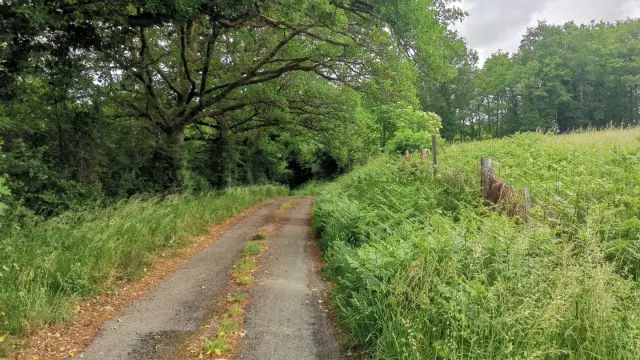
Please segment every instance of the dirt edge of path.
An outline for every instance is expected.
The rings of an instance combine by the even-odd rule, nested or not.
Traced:
[[[317,232],[313,228],[312,224],[309,229],[310,240],[307,245],[310,256],[309,268],[308,272],[313,272],[325,285],[325,292],[321,298],[327,306],[331,324],[339,342],[340,349],[347,360],[357,360],[366,358],[368,354],[359,350],[348,329],[341,324],[338,318],[338,310],[333,302],[333,295],[336,285],[334,280],[327,280],[324,272],[327,264]],[[312,222],[313,220],[313,208],[312,210]],[[313,205],[315,207],[315,200]]]
[[[79,301],[75,307],[75,313],[73,321],[68,323],[51,325],[45,325],[34,334],[18,341],[16,345],[24,348],[13,352],[4,359],[19,360],[58,360],[72,358],[83,351],[99,333],[103,323],[112,319],[127,306],[147,294],[151,289],[176,271],[194,256],[217,241],[219,237],[235,224],[279,200],[274,199],[256,206],[246,211],[242,214],[225,220],[219,224],[212,224],[207,226],[207,233],[192,240],[192,246],[177,250],[177,256],[167,257],[162,253],[154,255],[152,262],[152,270],[142,278],[133,282],[120,282],[115,285],[115,291],[107,292]]]

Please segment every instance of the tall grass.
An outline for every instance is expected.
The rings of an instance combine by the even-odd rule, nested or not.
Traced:
[[[616,134],[612,132],[556,137],[532,134],[447,148],[441,155],[444,165],[434,180],[426,165],[385,157],[324,187],[316,202],[313,224],[320,233],[327,260],[327,276],[336,280],[334,299],[340,321],[348,328],[355,342],[373,359],[640,359],[640,286],[610,251],[611,238],[603,235],[603,228],[623,234],[628,247],[636,246],[638,238],[622,224],[633,221],[633,213],[639,211],[636,194],[640,143],[636,141],[637,129]],[[552,189],[537,200],[532,220],[523,222],[486,208],[479,198],[479,161],[480,157],[492,157],[499,162],[500,176],[516,186],[530,186],[534,195]],[[563,178],[563,192],[553,186],[559,176]],[[619,135],[626,140],[607,143],[608,139]],[[576,190],[582,195],[582,205],[575,201]],[[579,219],[573,206],[583,207]]]
[[[286,188],[274,186],[261,186],[229,189],[221,193],[211,193],[199,195],[179,195],[166,198],[141,198],[128,200],[108,208],[81,213],[68,213],[32,227],[11,233],[0,241],[0,333],[8,332],[19,334],[47,323],[54,323],[70,319],[74,302],[78,299],[106,289],[116,281],[134,279],[144,274],[149,266],[154,252],[181,248],[189,244],[190,238],[206,231],[206,224],[219,222],[267,200],[288,194]]]
[[[500,178],[521,190],[526,186],[531,188],[534,203],[533,216],[555,228],[562,235],[579,241],[589,238],[603,242],[607,256],[615,260],[622,270],[639,279],[640,272],[640,128],[623,130],[591,131],[559,136],[546,136],[539,134],[524,134],[509,138],[459,145],[445,148],[442,157],[448,170],[445,175],[455,173],[458,181],[473,190],[477,181],[477,165],[480,157],[491,157],[497,165]]]

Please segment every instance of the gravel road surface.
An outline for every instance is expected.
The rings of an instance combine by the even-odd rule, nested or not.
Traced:
[[[257,285],[250,292],[250,302],[246,310],[245,323],[246,334],[240,345],[240,350],[236,358],[252,360],[311,360],[315,359],[330,360],[346,359],[341,353],[338,340],[327,308],[326,297],[326,287],[318,271],[318,255],[314,250],[310,227],[313,199],[303,198],[290,213],[289,219],[284,222],[284,228],[277,238],[268,240],[270,249],[264,258],[261,271],[256,274]]]
[[[267,216],[277,210],[282,200],[262,209],[242,220],[233,226],[208,248],[195,256],[169,278],[165,280],[142,298],[126,308],[112,320],[108,321],[103,325],[100,336],[93,341],[84,354],[84,359],[93,360],[151,360],[172,358],[172,350],[177,348],[187,336],[196,331],[206,314],[219,306],[218,301],[225,294],[229,283],[232,265],[241,255],[243,246],[259,228],[263,226],[267,220]]]

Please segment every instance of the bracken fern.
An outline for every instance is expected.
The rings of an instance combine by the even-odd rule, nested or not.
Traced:
[[[557,137],[538,134],[518,135],[512,138],[446,147],[441,154],[442,163],[434,179],[427,165],[416,160],[408,162],[395,157],[384,157],[325,186],[315,204],[314,226],[320,234],[327,261],[326,276],[337,281],[333,300],[340,320],[360,347],[374,359],[640,359],[640,289],[633,276],[637,268],[638,225],[640,160],[638,129]],[[529,185],[535,198],[532,217],[526,222],[486,207],[480,199],[479,158],[492,156],[499,165],[498,175],[517,190]]]

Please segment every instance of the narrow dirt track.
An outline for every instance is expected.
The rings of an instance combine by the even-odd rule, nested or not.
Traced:
[[[319,257],[311,235],[310,225],[313,199],[304,197],[279,221],[282,226],[274,237],[269,239],[269,251],[262,257],[260,270],[256,275],[257,285],[249,290],[250,300],[245,316],[246,335],[240,342],[236,359],[285,360],[344,359],[326,304],[326,287],[319,273]],[[187,262],[184,266],[138,301],[130,305],[114,318],[103,325],[100,336],[94,340],[83,355],[84,360],[185,360],[184,354],[180,355],[181,346],[193,336],[210,315],[222,306],[227,293],[232,266],[241,255],[243,247],[259,229],[273,222],[274,216],[284,199],[262,209],[234,225],[213,244]]]
[[[243,246],[260,227],[264,226],[268,216],[277,210],[282,200],[264,208],[236,224],[220,237],[214,244],[195,256],[169,278],[162,282],[141,299],[130,305],[112,320],[106,322],[102,327],[101,335],[93,341],[84,354],[84,359],[95,360],[142,360],[171,359],[173,350],[188,336],[197,330],[207,313],[219,306],[218,302],[222,295],[226,294],[232,266],[241,254]]]
[[[281,360],[302,360],[311,359],[336,360],[345,358],[341,353],[338,340],[326,305],[326,287],[320,275],[317,255],[314,251],[310,225],[313,199],[305,198],[294,208],[285,224],[280,236],[269,241],[270,249],[262,265],[262,269],[256,277],[258,285],[250,291],[250,303],[246,310],[245,327],[247,333],[240,345],[240,350],[236,358],[254,360],[276,359]]]

